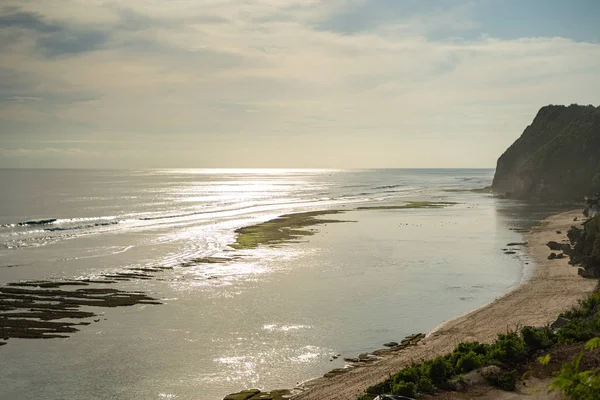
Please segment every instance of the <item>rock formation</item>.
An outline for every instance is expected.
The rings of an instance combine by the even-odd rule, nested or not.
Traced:
[[[540,109],[534,120],[517,140],[506,150],[498,160],[492,187],[492,191],[514,198],[522,199],[561,200],[581,200],[584,196],[593,194],[600,191],[600,107],[575,105],[565,106],[548,105]]]

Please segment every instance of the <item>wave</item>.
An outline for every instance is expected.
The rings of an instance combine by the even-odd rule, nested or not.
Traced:
[[[73,218],[57,219],[54,224],[63,224],[77,222],[83,222],[99,220],[114,220],[118,217],[114,216],[102,216],[98,217],[79,217]]]
[[[18,223],[17,226],[23,226],[42,225],[46,225],[55,223],[58,219],[52,218],[50,219],[34,220],[22,222]]]
[[[387,185],[375,187],[372,189],[376,190],[391,189],[406,186],[404,185],[396,184],[398,185]]]
[[[57,227],[44,229],[44,231],[54,232],[55,231],[65,231],[83,229],[97,227],[104,226],[108,226],[117,224],[121,221],[110,221],[112,222],[108,222],[92,224],[82,225],[70,227]]]

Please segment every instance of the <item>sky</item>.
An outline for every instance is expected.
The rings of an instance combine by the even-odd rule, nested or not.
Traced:
[[[533,119],[538,109],[547,104],[600,104],[600,0],[326,0],[3,0],[0,7],[0,168],[18,168],[481,168],[495,167],[496,160]]]

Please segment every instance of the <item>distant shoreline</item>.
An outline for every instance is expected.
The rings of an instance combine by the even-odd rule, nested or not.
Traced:
[[[546,245],[547,241],[565,239],[567,231],[573,223],[573,218],[581,216],[581,209],[557,214],[547,218],[540,224],[524,235],[528,244],[527,249],[536,266],[531,277],[500,298],[487,305],[443,323],[430,332],[425,340],[418,345],[384,357],[368,366],[354,369],[346,373],[327,378],[321,377],[303,383],[300,387],[303,391],[292,398],[296,400],[315,400],[327,398],[333,400],[353,400],[368,387],[386,379],[390,375],[414,361],[433,357],[450,351],[459,343],[465,341],[491,342],[497,335],[524,325],[541,326],[551,323],[560,313],[569,309],[591,293],[596,286],[596,281],[580,278],[577,273],[577,268],[568,265],[568,259],[556,260],[548,260],[549,249]]]

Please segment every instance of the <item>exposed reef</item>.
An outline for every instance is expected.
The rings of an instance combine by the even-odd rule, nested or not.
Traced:
[[[440,202],[418,201],[412,201],[405,204],[400,205],[378,206],[369,206],[357,207],[357,210],[394,210],[409,209],[432,208],[441,208],[457,204],[456,202]]]
[[[291,392],[288,390],[274,390],[270,392],[263,392],[258,389],[249,389],[243,391],[231,394],[225,397],[223,400],[282,400],[287,399],[291,397]]]
[[[109,288],[80,288],[73,290],[54,290],[62,286],[88,286],[91,282],[77,281],[50,282],[46,281],[32,281],[12,283],[0,288],[0,337],[4,340],[12,338],[35,338],[39,339],[58,338],[65,338],[69,334],[78,331],[78,326],[91,324],[88,322],[72,322],[73,319],[88,319],[98,316],[94,312],[81,310],[82,307],[113,307],[132,306],[138,304],[162,304],[155,299],[139,292],[127,292]]]
[[[348,357],[343,360],[348,364],[342,368],[336,368],[324,374],[323,378],[333,378],[339,375],[344,374],[354,369],[365,367],[379,360],[385,355],[396,354],[410,347],[418,345],[420,341],[424,339],[426,335],[422,333],[416,333],[408,336],[402,340],[400,344],[396,342],[389,342],[384,344],[387,348],[374,351],[370,353],[364,353],[360,354],[356,357]],[[257,389],[248,389],[225,396],[222,400],[281,400],[292,397],[293,392],[289,390],[276,390],[269,392],[262,392]]]
[[[237,250],[257,248],[260,245],[276,245],[284,242],[293,241],[305,236],[315,235],[315,231],[303,229],[311,226],[332,223],[349,222],[340,220],[316,218],[324,215],[337,214],[345,212],[341,210],[328,210],[324,211],[319,211],[289,214],[261,223],[238,229],[234,232],[238,234],[235,242],[229,246]]]

